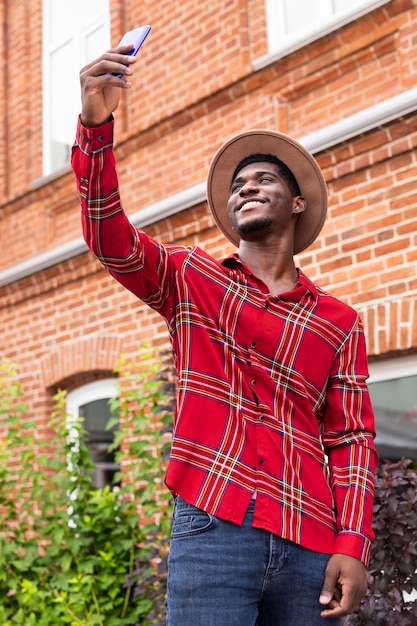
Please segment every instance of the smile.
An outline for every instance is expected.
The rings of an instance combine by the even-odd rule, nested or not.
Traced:
[[[239,211],[248,209],[249,210],[255,208],[264,204],[264,202],[259,200],[248,200],[241,204],[238,210],[240,210]]]

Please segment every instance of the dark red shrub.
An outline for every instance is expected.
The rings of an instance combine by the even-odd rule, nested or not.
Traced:
[[[417,471],[413,469],[411,460],[403,459],[396,463],[386,462],[380,466],[375,484],[374,527],[376,536],[372,550],[368,576],[368,590],[357,612],[345,620],[345,626],[417,626]]]

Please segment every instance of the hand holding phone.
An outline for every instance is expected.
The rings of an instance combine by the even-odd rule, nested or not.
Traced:
[[[129,44],[134,44],[134,47],[130,51],[125,54],[132,56],[136,55],[142,44],[146,38],[152,28],[149,25],[145,25],[130,31],[125,34],[118,45],[118,47]],[[123,74],[117,74],[118,77],[121,78]]]
[[[127,71],[127,75],[133,73],[127,69],[123,70],[123,66],[128,66],[131,62],[119,63],[113,59],[120,59],[120,54],[115,53],[115,48],[112,48],[110,58],[106,53],[93,62],[81,69],[80,74],[82,111],[81,116],[82,123],[89,127],[99,126],[105,123],[109,117],[118,107],[121,89],[130,89],[131,83],[127,80],[109,82],[105,77],[103,80],[103,61],[108,69],[109,74],[121,78]],[[136,54],[151,29],[149,24],[126,33],[118,46],[134,45],[125,54],[130,56]],[[117,73],[117,69],[121,70],[124,73]]]

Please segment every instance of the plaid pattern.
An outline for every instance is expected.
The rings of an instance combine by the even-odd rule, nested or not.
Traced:
[[[372,538],[373,476],[377,458],[373,442],[374,419],[366,384],[367,362],[362,324],[355,311],[311,283],[301,271],[295,290],[275,296],[242,264],[236,254],[218,262],[198,248],[159,244],[131,225],[121,207],[112,149],[113,125],[112,121],[98,129],[86,129],[79,123],[72,159],[81,201],[83,231],[86,242],[106,268],[123,285],[166,319],[178,370],[178,398],[171,458],[165,479],[169,488],[187,501],[223,519],[240,524],[256,489],[254,524],[318,552],[342,552],[368,562]]]

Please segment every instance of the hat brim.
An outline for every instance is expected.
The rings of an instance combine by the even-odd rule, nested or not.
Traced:
[[[237,166],[244,158],[254,154],[272,154],[284,163],[291,170],[297,181],[300,191],[306,202],[306,210],[300,214],[295,228],[294,255],[306,249],[317,238],[325,221],[327,210],[327,189],[323,174],[318,164],[312,155],[299,143],[287,135],[274,131],[259,129],[253,129],[233,136],[223,144],[213,158],[209,169],[207,181],[207,198],[209,207],[217,224],[227,238],[235,245],[239,247],[239,235],[232,229],[228,214],[228,202],[232,177]]]

